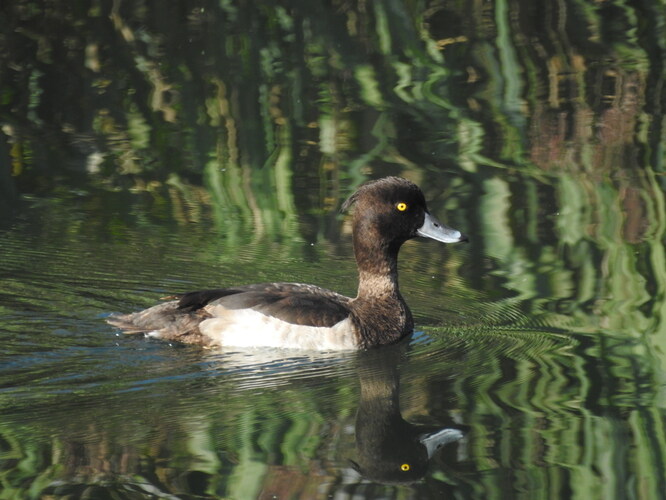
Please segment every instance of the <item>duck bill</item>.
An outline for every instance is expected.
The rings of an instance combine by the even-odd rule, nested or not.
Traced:
[[[445,428],[438,431],[421,435],[418,440],[426,447],[428,458],[432,457],[438,449],[449,443],[455,442],[463,438],[463,434],[460,430],[451,428]]]
[[[465,241],[468,241],[467,236],[460,232],[441,223],[433,216],[426,211],[423,225],[417,229],[417,236],[430,238],[445,243],[453,243]]]

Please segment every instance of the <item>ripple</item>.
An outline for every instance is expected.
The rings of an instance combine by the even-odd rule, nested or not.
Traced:
[[[232,382],[237,390],[260,389],[273,388],[306,380],[345,377],[351,376],[355,373],[356,365],[356,352],[310,352],[304,353],[299,351],[275,349],[262,349],[258,348],[241,351],[230,351],[206,354],[202,362],[207,369],[224,376],[227,381]]]

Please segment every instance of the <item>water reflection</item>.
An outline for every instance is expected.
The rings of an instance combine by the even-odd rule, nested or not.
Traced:
[[[400,416],[398,366],[408,347],[406,343],[383,351],[349,354],[347,359],[313,355],[306,359],[285,357],[285,351],[257,350],[253,352],[215,354],[193,349],[178,349],[172,356],[186,360],[179,368],[141,386],[120,384],[114,392],[89,390],[78,395],[56,395],[58,405],[36,403],[24,410],[12,409],[12,431],[0,430],[4,449],[0,470],[5,491],[36,498],[51,495],[55,498],[155,498],[231,497],[238,498],[283,498],[305,491],[312,491],[312,498],[324,498],[328,494],[356,489],[368,479],[393,484],[414,482],[426,474],[429,461],[444,444],[461,438],[461,432],[436,426],[410,425]],[[351,457],[364,479],[349,473],[349,461]],[[149,368],[155,363],[147,356],[142,365]],[[355,431],[353,414],[357,408]]]
[[[621,478],[642,477],[652,492],[662,486],[658,457],[663,438],[652,432],[664,416],[656,403],[659,394],[647,371],[631,364],[639,345],[551,333],[507,330],[451,333],[431,331],[406,344],[338,357],[287,357],[280,351],[210,353],[194,348],[171,348],[160,342],[129,340],[131,349],[121,349],[113,363],[111,351],[86,353],[98,366],[86,369],[96,384],[59,385],[12,406],[12,392],[2,391],[0,480],[6,493],[21,498],[38,498],[43,495],[105,498],[114,494],[127,498],[154,498],[155,494],[180,498],[286,498],[304,493],[311,498],[394,495],[420,499],[458,493],[472,499],[502,494],[507,479],[529,492],[538,492],[543,481],[554,491],[632,491],[632,482]],[[422,438],[442,430],[463,427],[465,439],[430,451]],[[600,361],[598,349],[609,350],[605,362]],[[127,371],[127,366],[141,366],[140,374]],[[628,453],[631,446],[641,450],[635,457]],[[86,367],[77,361],[79,373]]]
[[[3,74],[9,75],[0,114],[7,146],[0,149],[13,174],[0,176],[2,190],[11,193],[15,178],[23,189],[42,191],[57,184],[49,172],[86,173],[88,178],[149,191],[162,184],[177,190],[205,178],[224,214],[252,220],[259,230],[273,235],[292,223],[295,205],[290,196],[291,176],[322,182],[309,201],[311,206],[326,206],[338,193],[341,181],[362,182],[370,163],[393,173],[398,169],[497,174],[490,166],[541,179],[558,174],[596,175],[621,174],[647,164],[659,172],[664,168],[659,146],[663,128],[663,10],[657,1],[628,7],[616,0],[585,8],[573,2],[548,1],[539,6],[513,1],[486,4],[414,3],[365,4],[292,1],[287,7],[269,2],[211,2],[200,0],[157,7],[149,2],[84,2],[75,10],[65,2],[8,4],[5,10],[7,50],[0,61]],[[285,216],[279,220],[269,214],[277,210]]]
[[[333,2],[152,2],[26,0],[2,3],[0,118],[0,336],[0,497],[23,498],[70,484],[76,497],[92,484],[130,494],[254,498],[269,490],[315,498],[326,494],[434,498],[448,494],[471,498],[530,497],[660,498],[666,490],[664,307],[666,288],[664,169],[664,7],[659,1]],[[448,426],[452,416],[471,428],[462,443],[444,448],[431,460],[424,487],[379,485],[347,477],[349,458],[365,463],[352,435],[358,376],[350,359],[260,364],[277,383],[231,362],[206,361],[193,351],[119,337],[100,327],[103,313],[129,310],[170,292],[236,283],[298,279],[354,294],[351,248],[336,206],[363,180],[390,174],[404,175],[424,187],[434,213],[476,236],[470,247],[445,253],[423,245],[404,247],[402,290],[430,341],[418,340],[401,365],[401,413],[406,421]],[[447,455],[464,444],[466,454],[459,463]]]
[[[430,460],[445,445],[462,439],[463,435],[461,430],[454,428],[436,428],[411,424],[404,420],[400,412],[399,383],[399,365],[408,344],[403,343],[383,349],[359,353],[360,400],[356,418],[355,435],[357,458],[353,463],[354,469],[365,478],[383,483],[395,484],[415,482],[426,474]]]
[[[635,247],[621,239],[620,209],[604,213],[606,224],[589,224],[584,246],[557,242],[537,248],[539,240],[517,240],[509,218],[497,217],[486,241],[488,250],[479,261],[457,252],[442,254],[435,245],[408,243],[402,263],[403,291],[415,313],[417,326],[427,325],[426,334],[416,338],[401,365],[400,414],[388,414],[409,435],[411,421],[428,430],[462,424],[469,428],[464,441],[434,454],[423,481],[406,485],[380,484],[367,445],[357,447],[355,429],[371,434],[364,442],[382,441],[367,419],[356,424],[354,413],[364,414],[363,378],[392,398],[398,393],[393,366],[357,367],[353,358],[269,360],[245,353],[210,356],[157,342],[116,336],[115,329],[102,327],[102,313],[126,310],[174,290],[256,280],[258,276],[284,280],[295,276],[353,294],[351,248],[346,237],[302,250],[303,242],[245,241],[242,255],[232,252],[204,220],[197,224],[164,223],[170,211],[139,197],[124,206],[123,195],[79,195],[36,202],[1,236],[0,249],[3,266],[3,351],[0,366],[1,438],[0,480],[4,489],[25,497],[28,486],[40,491],[70,485],[78,492],[92,485],[113,489],[148,484],[180,496],[205,491],[207,495],[252,499],[265,492],[338,491],[372,496],[381,491],[414,496],[462,490],[468,497],[487,498],[505,490],[508,479],[533,493],[547,487],[559,491],[633,491],[635,477],[651,492],[663,491],[662,451],[666,444],[657,430],[663,420],[662,314],[663,261],[659,216],[648,221],[650,239]],[[505,183],[494,181],[483,198],[489,205],[487,218],[510,211]],[[658,195],[644,190],[646,206],[658,206]],[[350,458],[367,474],[366,480],[352,472]],[[464,252],[480,252],[481,241]]]

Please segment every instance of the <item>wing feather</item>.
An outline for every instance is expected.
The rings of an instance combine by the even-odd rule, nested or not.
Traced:
[[[316,286],[296,283],[272,283],[266,284],[250,285],[225,289],[215,289],[191,292],[182,296],[178,303],[178,307],[184,311],[191,312],[211,306],[221,306],[230,310],[250,309],[295,325],[323,327],[330,327],[349,317],[350,311],[349,304],[351,299],[331,291]]]

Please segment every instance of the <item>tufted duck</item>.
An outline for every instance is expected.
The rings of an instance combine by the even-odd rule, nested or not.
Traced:
[[[350,298],[314,285],[295,283],[268,283],[190,292],[169,301],[132,314],[110,316],[107,321],[128,333],[143,333],[151,337],[213,347],[274,347],[321,350],[366,348],[393,343],[411,333],[413,328],[412,315],[398,289],[397,254],[403,242],[418,236],[431,238],[444,243],[467,241],[465,234],[441,224],[428,211],[423,193],[415,184],[399,177],[387,177],[365,184],[343,204],[343,211],[355,205],[352,224],[354,250],[359,272],[358,297]]]

